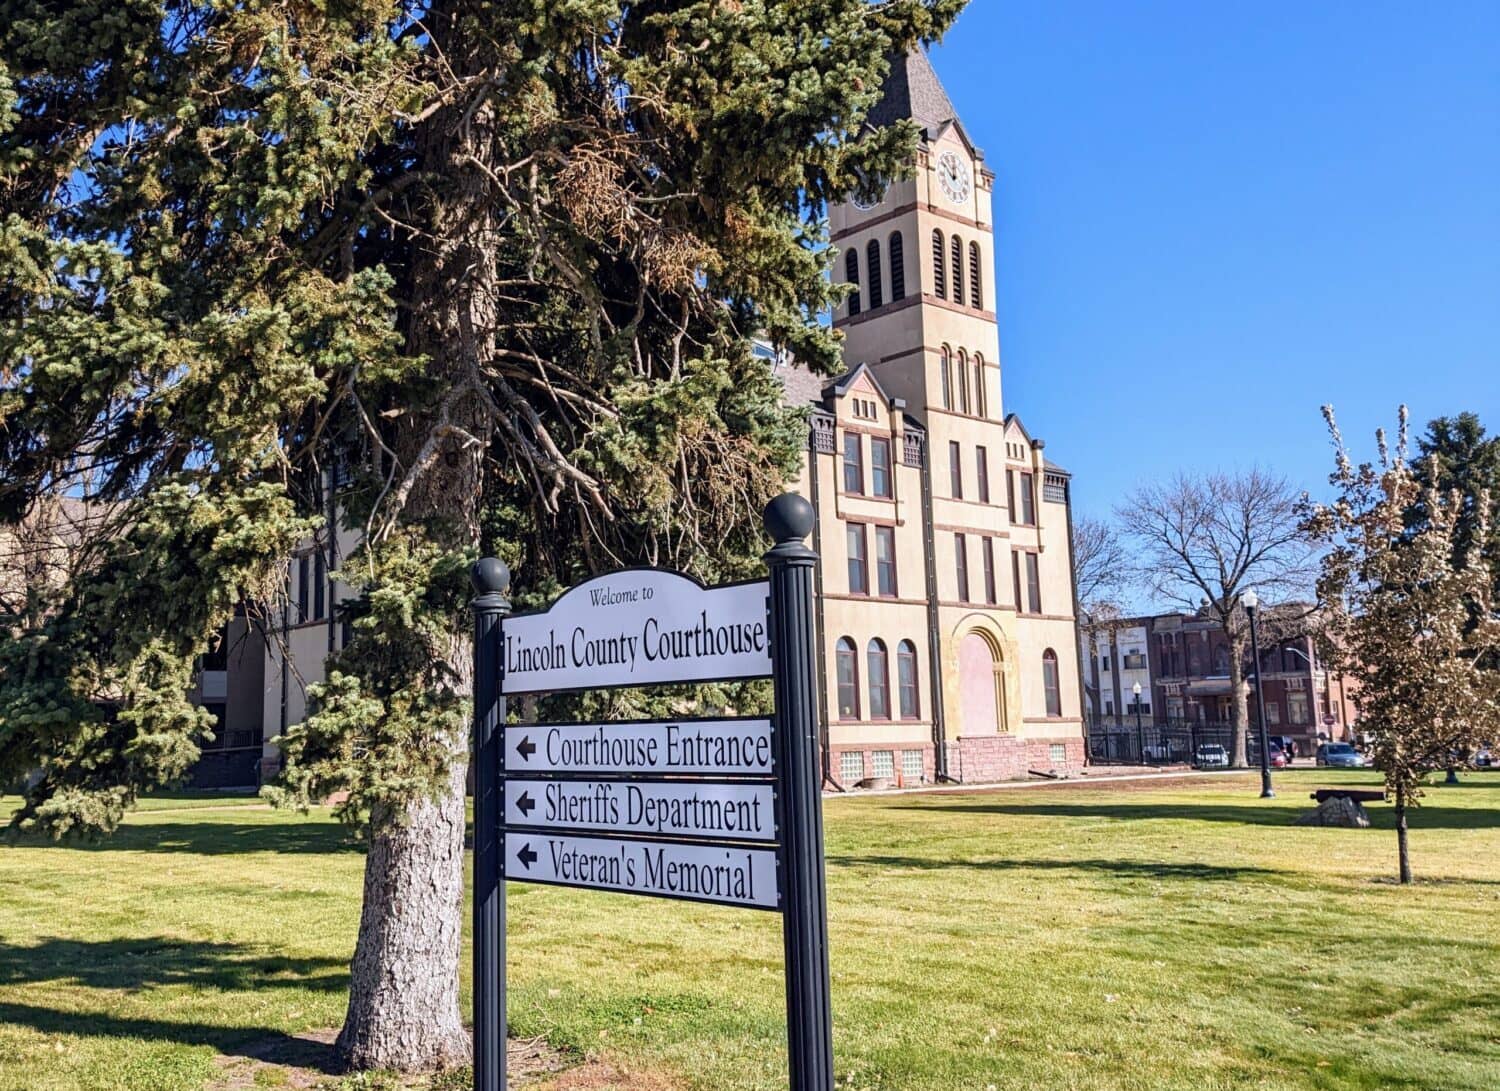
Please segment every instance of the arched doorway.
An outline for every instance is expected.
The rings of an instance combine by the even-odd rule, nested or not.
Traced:
[[[962,733],[967,736],[1001,733],[1006,731],[1004,663],[998,648],[982,633],[973,630],[961,638],[959,648],[959,684],[960,720]]]

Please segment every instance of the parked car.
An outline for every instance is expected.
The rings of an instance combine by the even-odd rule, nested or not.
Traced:
[[[1291,763],[1285,751],[1272,747],[1270,751],[1269,765],[1275,768],[1284,768]]]
[[[1196,764],[1200,767],[1216,768],[1229,766],[1229,754],[1223,745],[1215,743],[1199,745],[1196,752]]]
[[[1333,768],[1363,768],[1366,764],[1365,758],[1351,744],[1342,742],[1323,743],[1316,749],[1315,765]]]
[[[1475,767],[1486,768],[1494,767],[1494,758],[1492,753],[1488,746],[1482,746],[1475,751],[1471,759],[1472,763]]]

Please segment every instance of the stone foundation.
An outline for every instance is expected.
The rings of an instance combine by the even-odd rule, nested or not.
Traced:
[[[963,738],[949,742],[946,748],[949,779],[959,783],[978,783],[1025,779],[1031,770],[1071,774],[1081,771],[1085,763],[1085,741],[1079,737],[1045,738],[1022,738],[998,735]],[[830,748],[829,779],[843,788],[853,788],[862,780],[885,774],[876,771],[875,754],[879,751],[891,752],[893,765],[892,782],[896,787],[915,787],[936,782],[936,751],[932,742],[867,745],[835,745]],[[920,780],[910,774],[904,754],[909,751],[920,751],[922,755],[922,772]],[[1054,752],[1053,747],[1062,747],[1060,754]]]

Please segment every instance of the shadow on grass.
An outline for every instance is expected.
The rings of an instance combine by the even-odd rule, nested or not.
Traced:
[[[1303,811],[1279,806],[1216,804],[1154,803],[1124,800],[1090,803],[1033,802],[913,803],[897,808],[920,812],[950,812],[960,814],[1056,817],[1103,818],[1125,821],[1156,820],[1181,820],[1290,828]],[[1431,802],[1437,795],[1436,789],[1429,789],[1425,804],[1408,812],[1411,829],[1483,829],[1500,827],[1500,807],[1451,807]],[[1367,804],[1372,829],[1394,830],[1394,816],[1388,804]],[[1314,806],[1312,799],[1305,799],[1307,810]],[[1296,798],[1297,794],[1284,793],[1283,798]]]
[[[1000,871],[1091,871],[1126,877],[1204,881],[1235,881],[1248,878],[1282,877],[1287,874],[1278,870],[1253,866],[1212,865],[1189,862],[1165,862],[1104,859],[1001,859],[983,860],[898,856],[830,856],[826,859],[830,866],[862,866],[904,868],[919,870],[965,869]]]
[[[101,989],[137,990],[155,986],[186,985],[192,988],[238,991],[283,987],[335,991],[345,990],[350,982],[346,959],[287,957],[240,944],[187,941],[164,937],[83,941],[52,937],[24,946],[0,944],[0,985],[51,982]]]
[[[195,1023],[124,1017],[95,1012],[83,1013],[10,1002],[0,1002],[0,1023],[26,1026],[46,1034],[91,1037],[104,1037],[167,1042],[192,1046],[209,1046],[225,1056],[239,1056],[308,1068],[331,1075],[337,1072],[332,1046],[310,1039],[262,1027],[221,1027]]]
[[[173,811],[141,812],[146,821],[122,825],[114,834],[104,837],[55,840],[39,835],[9,835],[8,844],[37,848],[54,847],[86,851],[175,852],[203,855],[227,855],[259,852],[332,854],[362,852],[364,847],[345,827],[336,822],[294,823],[269,820],[257,822],[203,820],[185,821],[172,817]]]

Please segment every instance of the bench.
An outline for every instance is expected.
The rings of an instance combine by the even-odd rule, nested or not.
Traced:
[[[1329,799],[1339,798],[1351,800],[1358,803],[1371,802],[1383,802],[1387,796],[1383,790],[1370,790],[1338,789],[1322,788],[1311,793],[1309,797],[1321,804]]]

